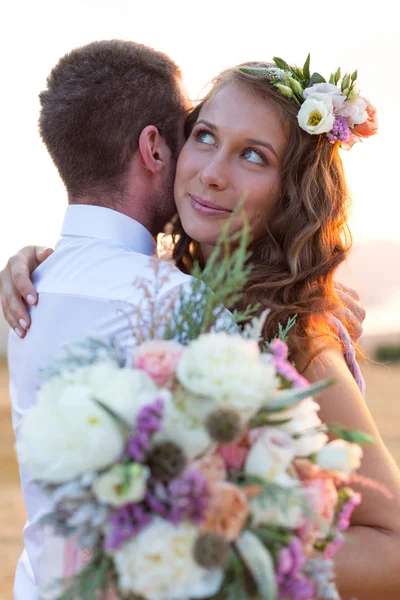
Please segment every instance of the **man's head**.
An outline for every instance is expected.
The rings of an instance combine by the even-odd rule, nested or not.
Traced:
[[[173,177],[176,161],[183,139],[183,121],[187,107],[182,90],[180,69],[167,56],[143,45],[128,41],[112,40],[95,42],[74,50],[61,58],[48,77],[46,90],[40,94],[41,108],[39,123],[41,136],[67,189],[70,202],[88,202],[112,206],[130,215],[134,198],[139,203],[138,210],[152,212],[151,222],[169,218],[173,209]],[[132,216],[138,217],[134,209]]]

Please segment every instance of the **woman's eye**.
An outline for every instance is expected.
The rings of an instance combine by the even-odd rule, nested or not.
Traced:
[[[249,148],[243,152],[242,157],[246,160],[253,163],[262,165],[266,165],[268,163],[267,162],[263,155],[257,151],[253,149]]]
[[[212,145],[215,143],[215,139],[213,135],[209,132],[204,130],[200,130],[196,132],[195,137],[198,142],[203,143],[208,145]]]

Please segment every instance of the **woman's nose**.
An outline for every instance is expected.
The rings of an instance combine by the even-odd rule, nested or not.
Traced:
[[[214,156],[204,167],[200,172],[199,175],[200,180],[205,187],[210,186],[219,189],[224,189],[228,186],[229,180],[228,168],[225,160],[221,157]]]

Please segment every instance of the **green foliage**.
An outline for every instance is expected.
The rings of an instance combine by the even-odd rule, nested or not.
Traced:
[[[297,315],[293,315],[295,316],[289,318],[284,328],[281,323],[278,323],[278,332],[273,339],[269,342],[265,342],[265,349],[268,350],[271,344],[274,340],[279,339],[286,343],[287,343],[288,335],[290,331],[296,323]]]
[[[284,70],[289,70],[290,68],[287,62],[282,59],[278,57],[273,57],[273,60],[276,66],[276,67],[280,68]]]
[[[309,80],[310,78],[310,54],[308,54],[307,58],[303,67],[303,71],[304,79]]]
[[[327,433],[343,440],[361,445],[374,445],[377,443],[375,438],[371,435],[358,430],[353,430],[347,429],[338,424],[332,423],[327,423],[326,426]]]
[[[112,564],[112,559],[99,549],[94,554],[88,565],[68,582],[68,589],[56,600],[98,600],[98,590],[106,590],[108,585],[115,580],[115,575]]]
[[[228,323],[227,315],[222,316],[226,309],[234,309],[240,300],[252,267],[249,261],[251,254],[248,250],[250,239],[250,228],[243,214],[244,225],[241,230],[233,234],[229,233],[232,221],[242,207],[243,201],[234,214],[225,224],[220,237],[215,248],[203,270],[197,262],[192,272],[193,278],[189,292],[183,290],[177,303],[179,309],[172,314],[164,335],[165,339],[176,339],[184,343],[188,343],[214,328],[233,331],[232,325],[245,322],[258,312],[259,306],[247,306],[244,311],[233,310],[233,314]]]
[[[400,344],[397,345],[393,344],[391,345],[382,345],[378,346],[375,352],[375,357],[377,361],[388,362],[395,362],[400,361]]]

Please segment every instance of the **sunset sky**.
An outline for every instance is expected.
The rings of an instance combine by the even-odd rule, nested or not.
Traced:
[[[7,7],[1,9],[2,33],[0,37],[2,89],[1,99],[2,115],[2,172],[0,236],[0,264],[1,268],[7,257],[21,246],[30,243],[53,245],[57,238],[66,204],[64,189],[37,132],[38,94],[45,86],[46,77],[60,56],[75,47],[97,39],[119,38],[138,41],[166,52],[181,66],[186,86],[192,98],[198,98],[211,78],[225,67],[249,60],[270,60],[275,54],[290,63],[302,65],[307,55],[311,51],[311,68],[327,76],[340,65],[343,71],[359,70],[359,87],[378,109],[380,120],[380,135],[355,146],[349,153],[342,154],[354,202],[352,224],[355,240],[382,239],[400,242],[400,197],[398,179],[400,170],[397,127],[400,122],[400,75],[398,71],[400,51],[400,26],[389,3],[379,2],[378,15],[367,11],[365,2],[332,3],[318,2],[227,2],[223,0],[181,2],[120,0],[52,1],[35,1],[9,2]]]

